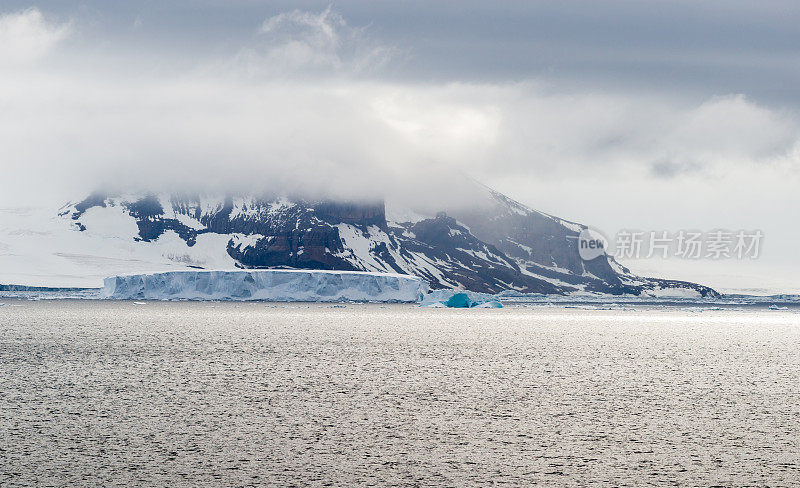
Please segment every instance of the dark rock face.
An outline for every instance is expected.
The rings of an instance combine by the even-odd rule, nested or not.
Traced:
[[[368,204],[329,202],[319,202],[314,205],[314,213],[322,221],[335,225],[341,223],[351,224],[359,226],[367,226],[374,225],[379,227],[382,231],[387,231],[387,224],[385,214],[385,207],[383,202]]]
[[[94,193],[82,201],[75,205],[75,211],[72,215],[72,220],[77,220],[84,212],[90,208],[98,206],[105,207],[106,205],[105,201],[107,197],[104,193]]]
[[[235,246],[229,241],[228,248],[228,253],[244,267],[251,268],[286,267],[306,269],[343,270],[360,270],[351,263],[332,254],[343,251],[337,229],[327,226],[316,225],[307,228],[283,229],[274,233],[270,238],[260,239],[255,246],[249,247]]]
[[[586,283],[587,281],[598,280],[597,286],[617,287],[622,285],[619,274],[611,267],[608,257],[604,256],[588,261],[581,259],[578,250],[578,236],[583,226],[545,214],[531,210],[495,191],[485,188],[487,202],[473,209],[456,211],[457,218],[468,226],[473,234],[480,239],[496,246],[499,250],[518,261],[521,267],[532,272],[573,284]],[[567,270],[567,273],[556,271],[552,268]]]
[[[453,218],[440,214],[436,218],[423,220],[407,227],[401,235],[410,234],[415,238],[403,240],[402,245],[408,252],[423,255],[439,263],[438,270],[442,272],[445,280],[437,279],[436,274],[426,270],[419,270],[415,273],[428,279],[434,289],[448,287],[446,282],[474,291],[494,293],[511,288],[523,290],[527,293],[559,293],[563,291],[545,280],[523,274],[514,261],[506,256],[496,248],[479,240]]]
[[[379,271],[418,275],[428,280],[432,288],[460,288],[487,293],[514,290],[525,293],[561,294],[580,290],[616,294],[638,294],[660,287],[693,289],[704,296],[716,296],[715,291],[697,284],[637,277],[605,255],[590,261],[583,261],[578,254],[577,237],[582,226],[529,209],[497,192],[481,186],[475,201],[486,200],[471,210],[453,209],[416,222],[388,222],[383,202],[370,203],[290,200],[283,198],[226,197],[210,198],[197,195],[143,196],[131,201],[96,193],[61,215],[72,219],[79,230],[87,228],[80,218],[90,209],[96,207],[118,207],[137,223],[141,245],[157,240],[166,232],[173,231],[191,248],[203,234],[222,234],[230,237],[222,253],[227,253],[242,268],[284,267],[310,269]]]

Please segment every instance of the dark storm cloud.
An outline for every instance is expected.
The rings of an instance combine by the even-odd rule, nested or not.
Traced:
[[[408,55],[381,72],[384,77],[424,81],[464,81],[495,82],[545,76],[564,85],[681,92],[698,97],[741,92],[762,102],[797,105],[800,85],[800,3],[788,1],[632,1],[492,2],[465,0],[455,2],[407,1],[337,1],[334,8],[353,25],[363,26],[383,44],[397,46]],[[90,0],[71,5],[50,0],[36,3],[40,9],[66,17],[85,18],[84,32],[99,31],[111,42],[128,46],[158,44],[167,50],[201,57],[251,39],[261,20],[291,10],[322,11],[330,4],[325,1],[277,1],[265,3],[250,1],[109,2]],[[28,7],[30,2],[6,1],[6,10]]]

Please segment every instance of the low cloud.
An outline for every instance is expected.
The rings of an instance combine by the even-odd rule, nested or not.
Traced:
[[[536,87],[512,86],[495,92],[504,107],[503,123],[498,132],[502,135],[493,158],[495,167],[504,171],[524,172],[527,167],[551,176],[568,175],[572,179],[594,178],[600,175],[620,177],[639,176],[656,164],[685,172],[689,169],[699,177],[720,176],[732,168],[757,164],[766,170],[778,160],[791,154],[800,137],[800,127],[793,116],[762,106],[739,95],[718,97],[698,103],[655,94],[637,95],[606,93],[560,93]]]
[[[0,14],[0,68],[6,65],[16,66],[31,64],[48,54],[60,43],[72,34],[73,30],[71,23],[62,23],[48,22],[37,8],[31,8],[20,12]]]

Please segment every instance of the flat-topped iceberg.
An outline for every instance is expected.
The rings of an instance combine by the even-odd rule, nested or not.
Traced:
[[[423,296],[420,307],[445,308],[503,308],[502,304],[496,296],[483,293],[469,291],[446,289],[441,290],[435,290]]]
[[[247,270],[213,271],[199,270],[195,271],[176,271],[146,274],[135,274],[110,277],[104,280],[103,294],[106,298],[119,299],[188,300],[242,300],[330,302],[343,301],[387,302],[417,302],[428,289],[427,282],[419,277],[408,275],[371,272],[313,270]]]

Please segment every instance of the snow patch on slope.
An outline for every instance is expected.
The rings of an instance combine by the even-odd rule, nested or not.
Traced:
[[[190,246],[171,229],[152,242],[135,241],[139,237],[136,222],[121,204],[104,207],[91,207],[81,217],[80,222],[86,224],[86,230],[81,232],[72,219],[58,216],[53,208],[35,209],[11,208],[0,209],[0,284],[13,284],[33,286],[76,287],[101,287],[105,277],[116,274],[190,269],[194,267],[217,268],[235,268],[235,262],[226,251],[231,236],[211,233],[199,234],[194,245]]]
[[[385,209],[385,217],[388,222],[405,223],[415,223],[432,217],[426,216],[416,212],[408,208],[387,200],[384,205]]]
[[[190,247],[173,230],[168,230],[156,240],[151,242],[149,246],[145,246],[149,252],[153,253],[156,259],[159,254],[170,261],[195,267],[212,268],[235,268],[235,261],[226,251],[230,236],[222,234],[201,234],[197,236],[196,243]]]

